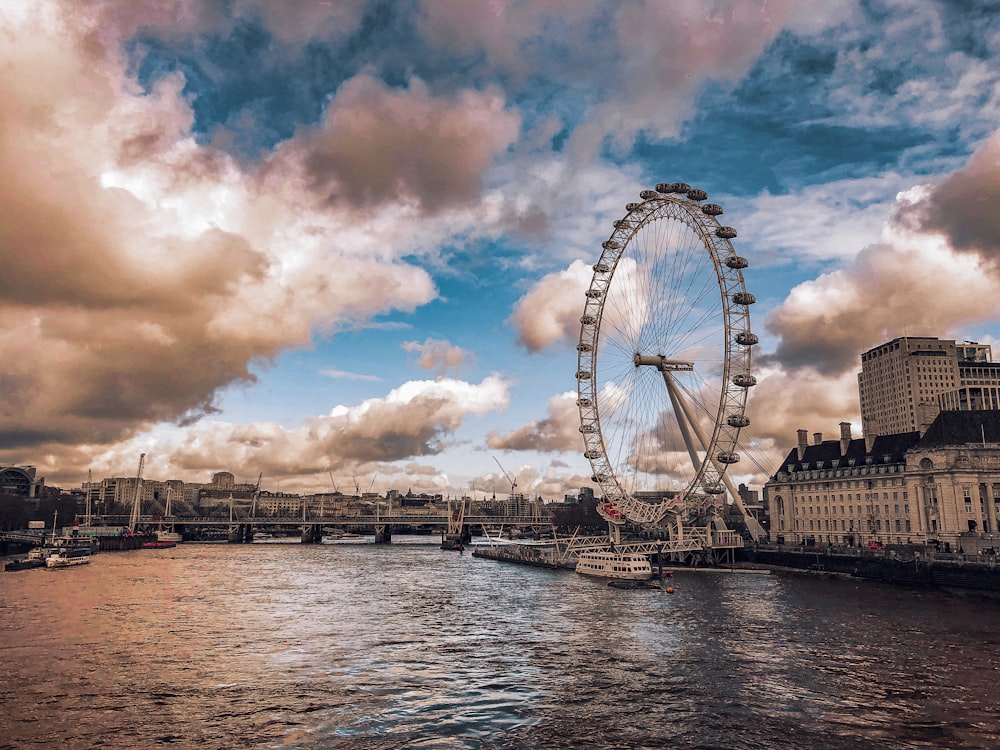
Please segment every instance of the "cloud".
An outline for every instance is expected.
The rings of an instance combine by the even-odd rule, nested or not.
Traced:
[[[752,422],[745,436],[757,441],[790,447],[795,444],[797,429],[806,429],[810,432],[825,432],[828,437],[839,437],[839,422],[852,422],[858,430],[860,426],[860,409],[856,371],[860,369],[860,350],[856,355],[857,368],[842,373],[833,378],[810,369],[802,369],[791,372],[778,367],[755,368],[758,383],[751,392],[746,413]]]
[[[94,451],[92,465],[99,475],[112,475],[127,468],[141,448],[160,477],[187,478],[228,467],[254,474],[261,472],[272,480],[320,473],[327,483],[329,470],[338,475],[385,473],[387,464],[417,457],[438,455],[448,437],[470,416],[479,416],[508,407],[510,386],[501,377],[491,375],[477,384],[451,379],[406,382],[380,398],[369,399],[353,406],[337,406],[326,415],[307,419],[300,427],[288,428],[272,423],[234,424],[206,419],[181,431],[163,430],[101,452]]]
[[[459,371],[474,361],[474,356],[466,350],[443,340],[428,338],[422,342],[408,341],[401,344],[404,351],[420,354],[417,362],[418,366],[425,370],[432,370],[442,374],[447,371]]]
[[[583,441],[579,431],[580,421],[579,409],[576,404],[577,394],[573,392],[567,392],[552,398],[548,403],[546,419],[533,421],[513,431],[502,434],[492,434],[488,437],[487,444],[489,448],[501,450],[528,450],[544,452],[583,451]]]
[[[352,206],[367,207],[388,202],[414,203],[421,209],[432,213],[453,206],[475,204],[482,188],[482,177],[497,154],[501,153],[517,138],[521,117],[507,108],[499,90],[479,91],[465,90],[446,98],[435,98],[420,79],[411,78],[408,89],[393,89],[370,75],[361,74],[342,84],[330,103],[320,126],[300,129],[294,138],[277,149],[277,160],[299,163],[310,188],[331,205],[344,200]]]
[[[855,257],[859,249],[878,241],[893,203],[892,195],[912,187],[914,177],[891,172],[876,175],[829,181],[804,187],[788,194],[776,195],[766,191],[753,197],[734,199],[731,221],[738,223],[739,237],[737,246],[750,245],[753,249],[752,268],[790,262],[798,264],[849,261]]]
[[[566,270],[548,274],[535,284],[517,303],[510,320],[518,332],[518,341],[530,351],[538,351],[557,342],[565,342],[579,336],[580,320],[584,307],[584,294],[593,276],[592,268],[582,261],[574,261]]]
[[[193,116],[178,73],[162,78],[147,92],[138,87],[111,50],[96,56],[86,40],[102,30],[85,13],[62,15],[54,4],[36,3],[37,14],[4,18],[10,35],[0,51],[0,61],[9,72],[0,82],[0,161],[6,168],[0,191],[0,259],[6,270],[0,285],[0,344],[15,354],[0,362],[0,378],[6,385],[0,449],[61,442],[99,444],[121,439],[159,421],[186,421],[214,411],[215,393],[230,383],[253,380],[250,364],[268,362],[284,350],[308,345],[316,331],[329,331],[393,310],[411,311],[437,296],[428,273],[398,259],[416,249],[390,220],[360,234],[350,212],[335,212],[319,206],[292,180],[251,173],[228,155],[197,143],[191,135]]]
[[[996,209],[1000,202],[1000,131],[997,131],[978,148],[963,167],[952,174],[930,193],[923,205],[917,206],[924,231],[943,233],[955,249],[974,252],[994,267],[1000,266],[1000,212]]]
[[[861,351],[899,335],[949,335],[964,326],[996,316],[999,303],[994,292],[998,280],[986,270],[978,257],[953,250],[941,236],[912,230],[905,222],[932,193],[929,187],[919,187],[898,195],[895,211],[887,222],[882,241],[861,251],[848,267],[829,272],[794,287],[785,301],[765,318],[766,330],[780,339],[773,356],[764,356],[763,362],[776,362],[789,369],[810,368],[833,377],[857,366]]]
[[[636,133],[645,132],[658,139],[678,136],[680,123],[692,113],[696,94],[707,80],[736,82],[784,26],[811,33],[845,17],[847,3],[798,3],[785,0],[763,4],[716,3],[708,5],[692,0],[666,4],[649,0],[586,3],[558,0],[535,2],[512,0],[473,4],[452,0],[423,1],[417,17],[418,29],[436,47],[445,47],[480,63],[483,68],[523,81],[541,69],[552,83],[578,90],[582,70],[594,90],[577,101],[583,120],[572,136],[574,150],[580,155],[596,153],[609,134],[621,148],[630,145]]]

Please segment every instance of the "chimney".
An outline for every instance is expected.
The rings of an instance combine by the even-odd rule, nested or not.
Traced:
[[[799,429],[797,432],[797,453],[799,462],[803,460],[805,451],[808,444],[808,431],[804,429]]]
[[[823,441],[823,435],[820,431],[813,434],[814,445],[821,445]]]
[[[847,422],[840,422],[840,455],[844,456],[848,450],[851,440],[851,424]]]

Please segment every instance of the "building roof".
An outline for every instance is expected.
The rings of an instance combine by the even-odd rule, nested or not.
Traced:
[[[941,411],[928,428],[920,442],[920,447],[924,448],[982,443],[1000,443],[1000,410],[973,410],[971,411]]]
[[[836,439],[806,446],[801,461],[798,456],[798,448],[793,448],[782,463],[778,471],[783,472],[791,465],[791,471],[802,471],[821,468],[844,468],[854,465],[874,465],[902,462],[906,451],[918,443],[920,436],[918,431],[898,434],[880,436],[875,439],[871,452],[865,450],[865,440],[861,438],[851,439],[845,452],[841,456],[841,441]]]
[[[866,451],[864,438],[851,439],[843,456],[839,440],[826,440],[818,444],[807,445],[800,461],[797,447],[790,450],[777,472],[786,472],[791,465],[791,471],[803,471],[822,468],[845,468],[852,465],[876,465],[902,462],[907,451],[915,447],[924,449],[933,447],[988,443],[1000,443],[1000,410],[976,410],[972,411],[941,411],[921,438],[919,431],[879,436],[875,438],[871,451]]]

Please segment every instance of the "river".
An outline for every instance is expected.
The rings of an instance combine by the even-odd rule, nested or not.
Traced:
[[[846,580],[803,576],[676,572],[673,592],[613,589],[577,574],[478,559],[400,537],[398,545],[326,544],[181,545],[173,549],[101,553],[86,567],[0,573],[0,748],[424,748],[880,748],[1000,748],[1000,601]]]

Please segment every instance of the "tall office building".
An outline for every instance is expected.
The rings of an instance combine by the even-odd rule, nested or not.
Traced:
[[[915,432],[924,433],[941,410],[1000,409],[1000,363],[991,363],[991,349],[988,345],[927,337],[899,337],[861,354],[862,366],[858,379],[863,433],[868,442],[879,436]]]

